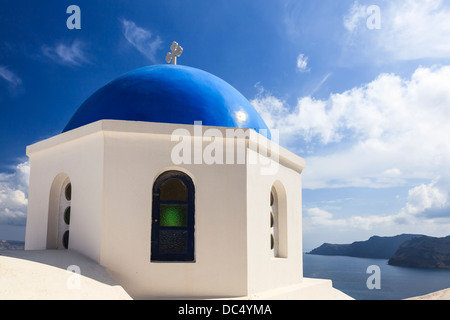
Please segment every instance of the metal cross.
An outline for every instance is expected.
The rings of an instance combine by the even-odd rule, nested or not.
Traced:
[[[172,62],[173,66],[177,64],[177,56],[178,58],[181,54],[183,50],[183,48],[182,47],[178,45],[178,43],[174,41],[171,46],[171,48],[170,46],[171,52],[168,52],[166,56],[166,62],[168,63]]]

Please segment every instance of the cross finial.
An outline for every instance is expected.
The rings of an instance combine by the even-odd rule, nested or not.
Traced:
[[[183,48],[182,47],[178,45],[178,43],[174,41],[171,46],[171,48],[170,46],[171,52],[168,52],[166,56],[166,62],[168,63],[172,62],[173,66],[177,64],[177,56],[178,58],[181,54],[183,50]]]

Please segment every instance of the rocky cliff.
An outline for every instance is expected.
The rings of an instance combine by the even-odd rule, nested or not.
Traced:
[[[450,236],[439,238],[425,236],[412,239],[402,244],[388,262],[390,265],[420,268],[429,268],[450,269]]]

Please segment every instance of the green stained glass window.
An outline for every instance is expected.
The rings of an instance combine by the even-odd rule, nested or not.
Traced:
[[[161,204],[160,209],[160,227],[187,227],[187,205],[179,205],[165,204]]]
[[[195,218],[194,220],[195,190],[192,179],[185,173],[178,171],[168,171],[163,173],[155,180],[153,188],[151,251],[151,261],[195,261],[194,242]]]

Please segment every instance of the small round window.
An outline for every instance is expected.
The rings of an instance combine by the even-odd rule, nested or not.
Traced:
[[[67,229],[63,235],[62,242],[65,249],[68,249],[69,243],[69,232]]]
[[[275,241],[274,236],[272,233],[270,236],[270,245],[272,251],[274,249]]]
[[[70,217],[71,207],[69,206],[65,209],[64,214],[64,221],[68,226],[70,223]]]
[[[71,187],[71,183],[70,183],[66,186],[65,191],[65,196],[66,200],[71,201],[71,194],[72,192]]]

